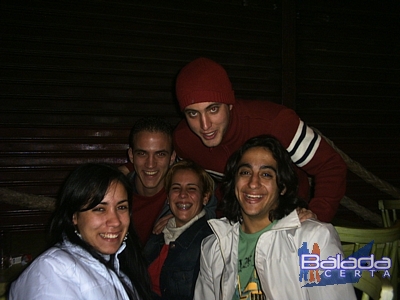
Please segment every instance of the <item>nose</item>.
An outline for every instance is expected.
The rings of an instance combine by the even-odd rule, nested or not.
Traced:
[[[153,155],[149,155],[147,159],[146,160],[146,166],[147,168],[151,168],[155,166],[156,165],[156,161]]]
[[[253,173],[249,179],[249,180],[248,184],[250,188],[254,189],[259,187],[260,185],[260,179],[258,175],[259,174]]]
[[[181,189],[179,195],[180,198],[186,198],[187,197],[187,193],[185,189]]]
[[[117,227],[121,224],[120,217],[117,211],[115,210],[110,210],[107,215],[107,218],[106,225],[110,227]]]
[[[211,121],[209,117],[208,118],[207,114],[202,114],[200,120],[200,125],[202,130],[204,131],[208,130],[211,126]]]

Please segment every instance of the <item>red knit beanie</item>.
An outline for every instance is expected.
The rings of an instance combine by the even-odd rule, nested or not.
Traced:
[[[209,59],[200,57],[183,67],[177,77],[176,84],[176,94],[181,110],[182,110],[187,106],[195,103],[206,102],[215,102],[229,104],[235,104],[235,99],[234,92],[229,78],[224,68],[217,63]]]

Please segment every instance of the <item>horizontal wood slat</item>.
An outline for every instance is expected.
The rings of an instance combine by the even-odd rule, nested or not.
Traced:
[[[94,0],[76,1],[15,1],[0,2],[1,49],[0,64],[0,94],[2,106],[0,112],[0,188],[8,188],[21,192],[54,197],[67,174],[81,163],[92,161],[108,162],[117,165],[125,162],[129,130],[135,121],[142,116],[163,116],[174,126],[180,120],[181,116],[174,97],[174,81],[177,73],[188,61],[200,56],[206,56],[224,64],[234,84],[236,93],[239,97],[252,98],[260,96],[281,103],[281,32],[280,28],[281,10],[273,1],[252,1],[251,5],[243,6],[243,1],[163,1],[159,0],[103,2]],[[9,223],[0,223],[0,227],[13,227],[19,230],[43,228],[44,217],[39,211],[32,211],[31,221],[22,225],[25,214],[20,208],[5,207],[0,203],[0,217]]]
[[[372,1],[352,1],[343,6],[333,2],[305,1],[298,1],[297,44],[297,110],[305,121],[318,129],[333,140],[337,147],[355,161],[359,163],[368,171],[396,187],[400,188],[400,181],[398,176],[400,151],[400,83],[399,70],[400,62],[399,45],[400,21],[399,17],[400,8],[399,3],[384,1],[379,3]],[[347,182],[347,190],[346,195],[374,212],[378,213],[377,199],[391,197],[368,184],[349,171]],[[341,209],[338,215],[353,220],[355,215]]]
[[[265,99],[278,103],[285,102],[281,94],[296,92],[291,102],[302,119],[319,130],[353,159],[394,185],[399,186],[398,171],[400,164],[400,74],[400,4],[392,1],[353,1],[342,3],[311,0],[284,2],[293,8],[285,10],[281,1],[241,0],[180,0],[114,1],[108,2],[93,0],[28,1],[15,0],[0,2],[1,41],[0,46],[0,186],[38,195],[55,196],[64,178],[78,164],[90,161],[104,161],[119,165],[125,161],[129,130],[135,121],[142,116],[163,116],[174,126],[181,118],[174,94],[174,80],[180,69],[193,58],[204,56],[216,60],[226,68],[237,96],[246,99]],[[22,209],[0,205],[0,227],[27,229],[43,228],[43,223],[47,216],[38,211],[26,212]],[[377,199],[386,197],[353,174],[348,173],[348,196],[377,213]],[[294,26],[295,36],[282,36],[283,21]],[[340,217],[355,219],[353,214],[341,208]],[[25,213],[32,215],[33,220],[23,224]],[[291,45],[292,49],[282,49],[282,45]]]
[[[0,145],[0,187],[13,189],[22,192],[55,197],[61,184],[71,170],[79,164],[89,162],[106,162],[117,165],[125,163],[127,158],[129,127],[96,127],[74,126],[68,127],[60,126],[56,127],[27,128],[23,127],[16,127],[0,128],[0,136],[2,141]]]

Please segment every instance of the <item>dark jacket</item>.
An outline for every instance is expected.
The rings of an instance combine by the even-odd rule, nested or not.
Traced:
[[[160,288],[162,295],[161,299],[178,299],[183,300],[188,299],[192,300],[193,298],[195,285],[199,271],[201,242],[206,237],[212,233],[205,216],[204,216],[194,223],[181,234],[176,241],[170,243],[168,254],[161,271],[160,278]],[[146,245],[145,250],[145,255],[149,264],[153,262],[159,255],[162,248],[165,243],[163,234],[155,235],[153,234]]]

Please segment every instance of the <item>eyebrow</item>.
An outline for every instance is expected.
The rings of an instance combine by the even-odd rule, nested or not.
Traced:
[[[124,199],[119,201],[118,200],[117,205],[124,203],[124,202],[128,202],[128,200],[126,199]],[[110,204],[107,202],[103,202],[103,201],[98,204],[98,205],[103,204],[101,205],[106,205]]]
[[[214,102],[212,103],[205,108],[206,110],[211,108],[211,107],[216,105],[220,105],[222,103],[216,102]],[[184,112],[193,111],[197,111],[199,110],[191,109],[184,109]]]
[[[149,151],[143,149],[137,148],[133,150],[134,153],[139,152],[143,152],[148,153]],[[154,152],[157,153],[162,153],[164,152],[169,153],[171,152],[166,149],[162,149]]]
[[[195,183],[189,183],[185,186],[192,187],[198,187],[196,188],[201,189],[200,187],[201,186]],[[171,184],[171,188],[176,187],[182,187],[182,185],[178,182],[173,183]]]
[[[276,174],[277,172],[277,171],[275,167],[268,165],[262,165],[260,168],[260,170],[270,169],[273,170]],[[252,165],[248,163],[243,163],[238,166],[238,170],[242,168],[242,167],[246,167],[252,169]]]
[[[190,186],[194,186],[199,187],[199,185],[194,183],[189,183],[186,185]],[[178,185],[176,186],[181,186],[181,183],[175,182],[176,183],[172,183],[171,186]]]

